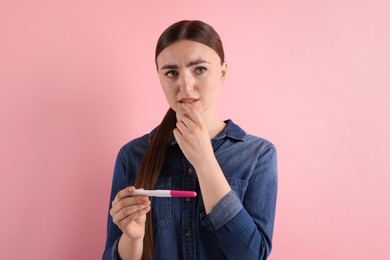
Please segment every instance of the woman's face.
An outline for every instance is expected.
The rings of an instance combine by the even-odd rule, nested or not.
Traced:
[[[157,58],[157,64],[159,77],[163,91],[170,106],[174,111],[178,111],[183,105],[188,105],[192,106],[205,116],[208,113],[216,113],[216,102],[219,92],[220,87],[225,79],[226,69],[226,64],[221,65],[221,60],[217,53],[212,49],[205,45],[194,41],[186,40],[181,40],[169,46],[162,51]]]

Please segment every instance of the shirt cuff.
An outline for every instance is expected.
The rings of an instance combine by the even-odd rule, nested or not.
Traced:
[[[236,194],[232,189],[231,191],[224,196],[215,206],[208,215],[201,213],[201,224],[210,230],[217,230],[223,226],[233,218],[243,207],[242,203]]]
[[[114,243],[112,246],[111,256],[113,260],[121,260],[121,257],[119,256],[118,243],[119,245],[120,236]]]

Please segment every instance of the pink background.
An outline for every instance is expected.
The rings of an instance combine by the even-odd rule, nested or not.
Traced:
[[[150,130],[157,125],[168,107],[160,87],[154,64],[154,49],[157,38],[164,28],[179,19],[201,19],[213,25],[222,37],[229,65],[228,78],[223,88],[219,103],[224,118],[231,118],[249,132],[271,140],[278,147],[279,163],[279,190],[272,260],[287,259],[390,259],[390,168],[389,164],[390,128],[390,5],[388,0],[278,1],[154,1],[59,1],[1,1],[0,6],[0,179],[0,259],[100,259],[104,247],[108,198],[116,153],[124,143]]]

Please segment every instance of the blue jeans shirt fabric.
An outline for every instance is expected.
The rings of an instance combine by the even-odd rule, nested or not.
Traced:
[[[153,198],[152,211],[152,217],[155,234],[155,259],[266,259],[271,252],[277,193],[277,163],[276,150],[273,144],[264,139],[248,134],[230,120],[227,119],[225,128],[221,133],[211,140],[215,155],[224,174],[232,189],[212,210],[209,214],[206,214],[195,169],[184,156],[176,142],[172,142],[167,155],[166,162],[154,189],[190,190],[197,191],[197,198]],[[121,148],[117,157],[114,171],[110,203],[119,191],[134,184],[137,172],[146,149],[156,129],[150,133],[128,143]],[[117,249],[117,244],[122,232],[112,221],[112,217],[108,214],[107,239],[103,259],[120,259]]]

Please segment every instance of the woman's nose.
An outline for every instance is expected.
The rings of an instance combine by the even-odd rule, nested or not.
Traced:
[[[194,84],[194,80],[192,76],[187,74],[183,73],[180,82],[180,91],[183,92],[187,93],[192,91],[193,89]]]

